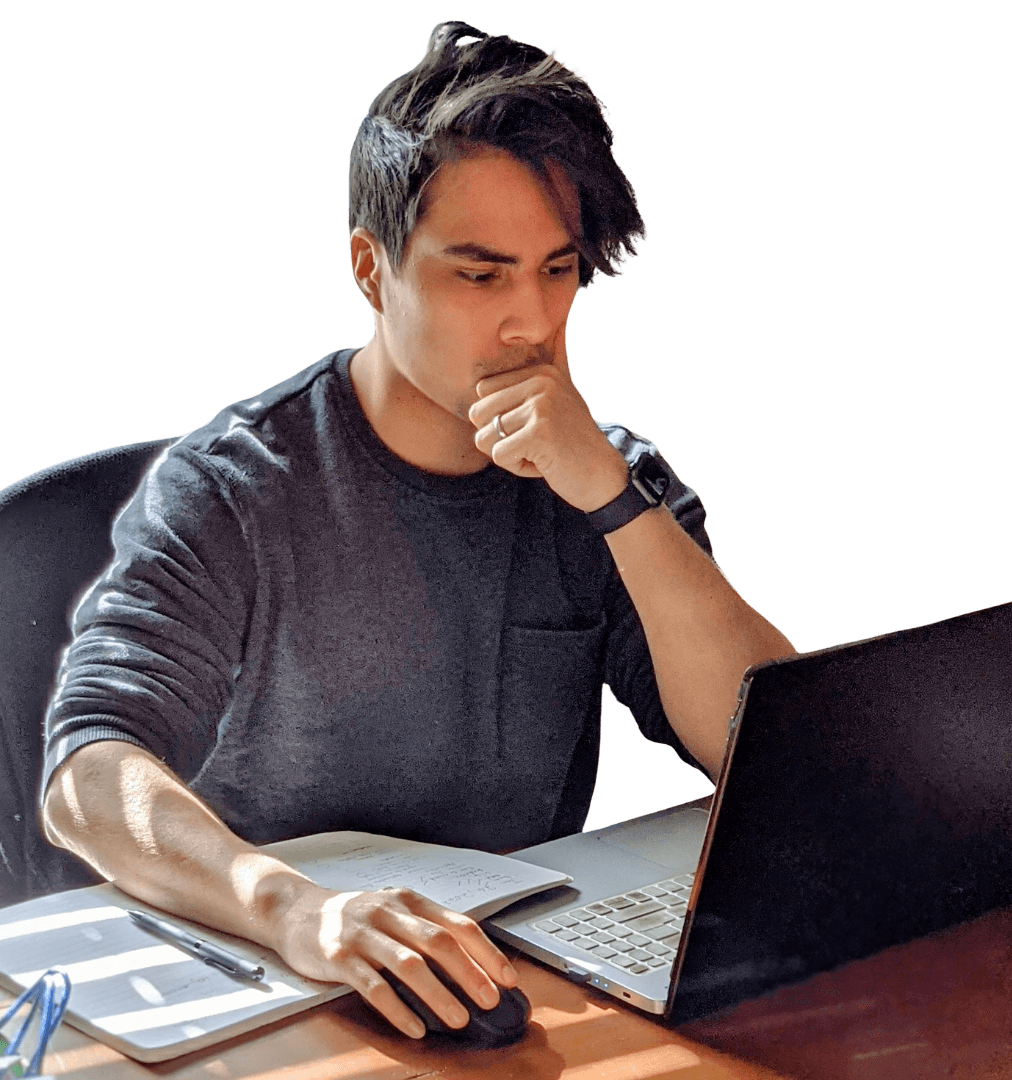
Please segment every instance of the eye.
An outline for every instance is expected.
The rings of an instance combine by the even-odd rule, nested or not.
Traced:
[[[576,268],[576,264],[572,262],[569,263],[552,265],[546,268],[546,272],[549,277],[563,277],[573,272]]]
[[[498,275],[496,271],[458,270],[457,273],[461,278],[474,284],[486,284],[495,280]]]

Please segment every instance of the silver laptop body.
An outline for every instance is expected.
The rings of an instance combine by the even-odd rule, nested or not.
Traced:
[[[593,832],[570,836],[517,852],[514,856],[571,874],[572,885],[522,901],[485,923],[491,934],[576,979],[676,1024],[734,1006],[740,1001],[1012,903],[1012,603],[913,629],[757,666],[746,672],[710,814],[697,802]]]
[[[586,982],[645,1011],[661,1015],[665,1010],[671,973],[683,927],[688,895],[700,856],[709,816],[705,799],[588,833],[577,834],[522,850],[515,857],[572,875],[573,883],[528,899],[484,923],[490,934],[562,972],[575,981]]]

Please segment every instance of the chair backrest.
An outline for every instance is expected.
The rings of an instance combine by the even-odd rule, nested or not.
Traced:
[[[49,844],[41,833],[37,806],[42,764],[44,714],[61,655],[70,638],[69,619],[80,595],[112,558],[111,525],[116,514],[135,489],[147,467],[172,440],[161,440],[103,451],[38,473],[0,492],[0,907],[42,894],[94,883],[99,880],[81,860]]]

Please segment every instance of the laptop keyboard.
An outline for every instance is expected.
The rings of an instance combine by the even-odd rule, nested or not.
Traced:
[[[605,962],[634,975],[644,974],[659,968],[670,969],[678,946],[694,875],[690,873],[660,881],[654,884],[530,924],[565,944],[568,949],[582,950],[596,963]]]

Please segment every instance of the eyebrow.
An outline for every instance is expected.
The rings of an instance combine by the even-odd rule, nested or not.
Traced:
[[[457,245],[451,245],[443,250],[443,255],[465,258],[476,262],[515,265],[520,261],[517,257],[499,252],[474,243],[465,243]],[[544,261],[548,262],[578,252],[578,246],[574,241],[552,251],[546,257]]]

